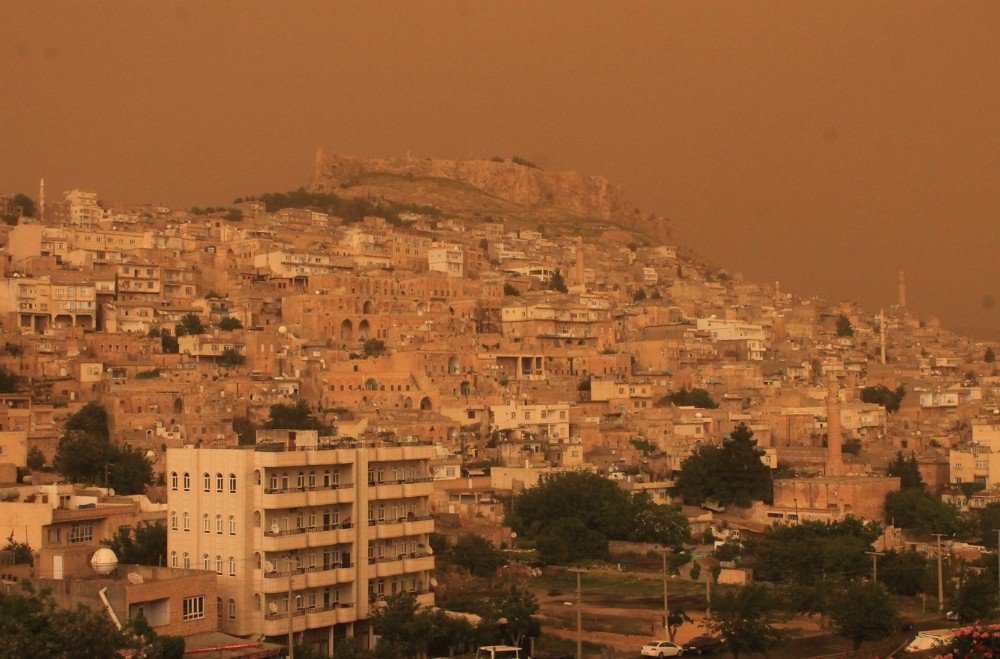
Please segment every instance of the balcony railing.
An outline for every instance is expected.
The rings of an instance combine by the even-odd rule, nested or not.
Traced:
[[[423,558],[433,555],[427,552],[412,552],[396,555],[398,556],[369,557],[368,561],[370,565],[401,561],[405,559],[414,559]]]
[[[298,493],[314,491],[326,491],[342,489],[349,489],[354,487],[354,483],[333,483],[329,485],[298,486],[283,488],[264,488],[264,494],[275,494]]]
[[[322,606],[298,608],[291,613],[295,616],[299,616],[311,613],[321,613],[327,611],[341,609],[348,609],[353,608],[353,603],[330,603],[332,604]],[[274,620],[287,619],[289,616],[289,612],[285,612],[271,613],[269,612],[265,614],[265,620]]]
[[[379,520],[369,519],[368,522],[369,526],[397,524],[408,522],[413,522],[426,521],[434,518],[430,515],[422,515],[420,516],[413,516],[401,517],[397,519],[389,519]]]
[[[350,522],[345,522],[336,524],[322,525],[311,527],[304,527],[292,529],[280,530],[276,532],[269,530],[264,532],[265,537],[278,537],[301,534],[309,532],[320,532],[334,530],[349,529],[354,528],[354,524]]]

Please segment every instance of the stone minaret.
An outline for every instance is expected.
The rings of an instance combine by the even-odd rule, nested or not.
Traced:
[[[905,273],[901,270],[898,275],[898,306],[903,309],[907,308],[906,288]]]
[[[45,189],[44,178],[40,180],[39,195],[38,222],[44,222],[45,212]]]
[[[827,437],[826,476],[839,476],[844,475],[844,469],[841,452],[843,440],[841,424],[841,405],[839,397],[839,385],[835,376],[831,376],[827,384],[826,410],[827,414]]]
[[[578,236],[576,240],[575,269],[575,283],[580,287],[581,291],[585,290],[584,250],[582,237]]]

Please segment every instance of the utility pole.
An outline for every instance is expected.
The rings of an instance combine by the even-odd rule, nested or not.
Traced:
[[[711,570],[706,570],[706,611],[705,618],[706,622],[711,620],[711,592],[712,574]]]
[[[294,630],[293,587],[293,576],[291,562],[289,560],[288,589],[288,659],[294,659]]]
[[[1000,591],[1000,529],[997,529],[998,539],[997,551],[998,555],[998,591]]]
[[[581,572],[577,570],[576,608],[576,621],[577,625],[576,636],[576,659],[583,659],[582,646],[582,597]]]
[[[943,596],[944,598],[943,587],[943,572],[942,561],[941,538],[943,534],[933,534],[937,539],[937,564],[938,586],[938,609],[939,613],[943,613],[944,609]]]
[[[864,553],[871,555],[873,559],[873,582],[877,582],[877,563],[878,557],[884,555],[882,552],[873,551]]]
[[[667,556],[667,550],[663,549],[662,553],[663,575],[663,604],[664,610],[663,614],[664,618],[664,625],[667,636],[667,640],[672,642],[672,636],[669,625],[669,606],[668,583],[669,573],[668,575]]]

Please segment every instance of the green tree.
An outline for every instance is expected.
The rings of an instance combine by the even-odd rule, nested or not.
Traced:
[[[42,469],[45,465],[46,461],[44,455],[37,446],[33,446],[28,449],[26,461],[26,465],[29,470],[36,471]]]
[[[77,431],[89,434],[99,438],[107,439],[110,437],[107,410],[98,402],[90,402],[68,418],[65,428],[69,431]]]
[[[227,221],[234,222],[241,222],[244,218],[244,214],[242,210],[237,208],[229,209],[225,217]]]
[[[776,608],[774,594],[769,588],[761,584],[753,583],[740,588],[722,591],[713,598],[713,618],[709,626],[723,641],[724,647],[737,659],[743,653],[763,653],[778,643],[782,636],[775,626],[777,619],[775,613]]]
[[[48,592],[36,593],[27,582],[21,591],[0,591],[0,657],[56,657],[78,659],[103,659],[119,656],[119,651],[128,646],[125,637],[114,625],[104,611],[91,610],[81,605],[71,609],[58,609]]]
[[[861,398],[863,402],[881,405],[890,413],[897,412],[906,393],[905,388],[901,385],[894,390],[889,389],[883,385],[864,387],[861,392]]]
[[[16,193],[13,198],[13,204],[21,207],[21,214],[25,217],[35,217],[35,202],[29,197],[21,193]]]
[[[21,389],[24,379],[20,376],[10,372],[4,368],[0,366],[0,393],[4,394],[17,393]]]
[[[686,613],[684,609],[678,608],[671,608],[667,621],[668,637],[675,640],[677,632],[682,625],[688,623],[692,623],[693,621]]]
[[[689,504],[699,504],[706,499],[716,499],[723,503],[731,503],[743,507],[749,507],[754,500],[768,501],[771,495],[772,471],[760,459],[764,452],[758,448],[752,432],[746,425],[741,423],[719,447],[708,444],[703,445],[682,462],[676,481],[676,488]]]
[[[838,337],[852,337],[854,334],[854,330],[850,320],[846,315],[842,314],[837,318],[836,325],[836,332]]]
[[[318,430],[322,434],[330,434],[330,428],[314,416],[305,400],[299,400],[293,405],[280,403],[271,406],[268,420],[264,427],[268,429],[283,429]]]
[[[707,390],[700,388],[696,388],[689,390],[683,387],[681,390],[672,393],[666,396],[658,402],[658,406],[665,406],[671,404],[679,407],[684,406],[694,407],[706,409],[714,409],[718,408],[718,404],[712,398],[710,394]]]
[[[568,289],[561,271],[557,269],[551,277],[548,283],[549,289],[563,293],[567,293]]]
[[[837,632],[852,641],[854,653],[858,652],[863,642],[883,639],[892,634],[899,627],[899,616],[897,607],[884,587],[880,583],[855,581],[850,583],[833,601],[831,613]]]
[[[527,637],[538,637],[541,632],[540,624],[534,616],[539,612],[539,604],[537,598],[526,588],[514,586],[504,591],[493,600],[493,606],[497,613],[497,618],[505,620],[504,630],[511,644],[520,647]]]
[[[232,426],[234,431],[237,435],[239,445],[252,445],[256,443],[256,432],[257,428],[248,417],[233,417]]]
[[[164,354],[179,354],[179,343],[176,337],[171,335],[168,330],[164,329],[161,335],[161,349]]]
[[[222,331],[231,331],[239,329],[243,329],[243,325],[237,318],[230,316],[223,316],[219,321],[217,325]]]
[[[459,536],[451,550],[451,562],[465,569],[474,576],[487,578],[493,576],[497,570],[505,561],[503,555],[486,539],[470,533]]]
[[[110,445],[107,453],[108,475],[107,485],[113,488],[117,494],[124,495],[140,494],[145,492],[145,487],[153,482],[152,464],[141,449],[125,443]]]
[[[912,488],[888,493],[885,502],[886,521],[895,521],[895,525],[905,529],[909,529],[923,535],[938,533],[950,535],[955,534],[963,538],[967,534],[968,526],[956,506],[941,501],[923,490]]]
[[[112,549],[122,564],[150,565],[161,565],[166,563],[167,535],[166,527],[162,524],[153,522],[139,522],[135,527],[120,527],[111,540],[102,540],[102,543]]]
[[[509,283],[504,283],[503,294],[506,296],[520,296],[520,292],[518,288]]]
[[[1000,503],[988,503],[979,513],[976,518],[979,534],[982,539],[982,544],[991,549],[997,548],[997,529],[1000,529]]]
[[[221,354],[220,359],[221,364],[225,366],[232,367],[243,365],[246,361],[244,357],[236,347],[226,347]]]
[[[603,558],[607,556],[608,539],[606,535],[589,527],[577,516],[557,520],[544,526],[534,537],[535,548],[542,559],[549,563],[564,564],[582,560]]]
[[[953,607],[960,621],[964,623],[990,619],[998,606],[997,579],[987,571],[967,574],[960,587],[955,597]]]
[[[406,657],[413,657],[426,651],[432,632],[430,621],[421,611],[413,594],[402,593],[386,599],[385,606],[376,608],[372,611],[371,618],[374,633],[379,636],[376,652],[379,656]]]
[[[645,290],[640,288],[633,295],[633,302],[640,302],[646,299],[647,296]]]
[[[878,563],[879,580],[893,594],[911,597],[923,592],[923,586],[928,568],[928,562],[925,556],[911,549],[898,552],[893,550],[885,551]]]
[[[380,357],[386,353],[386,346],[383,340],[376,339],[366,339],[363,344],[363,353],[365,357]]]
[[[15,564],[22,564],[33,565],[34,553],[28,543],[15,541],[13,530],[8,537],[7,542],[0,550],[5,554],[9,554],[11,561]]]
[[[841,452],[855,456],[859,455],[863,447],[861,440],[856,438],[848,438],[842,443]]]
[[[68,480],[72,482],[96,483],[103,481],[105,465],[110,448],[110,444],[107,439],[83,431],[68,431],[59,440],[53,463],[54,468]]]
[[[193,314],[185,314],[181,319],[180,323],[175,326],[175,334],[177,337],[191,335],[198,335],[206,333],[206,329],[197,315]]]
[[[995,353],[992,347],[987,347],[984,354],[984,362],[990,364],[995,363],[996,359]]]
[[[902,451],[898,451],[895,457],[889,464],[887,468],[886,475],[899,477],[901,481],[901,488],[905,489],[912,488],[923,490],[925,487],[919,468],[919,464],[914,454],[911,452],[910,457],[906,458]]]
[[[678,545],[690,539],[690,526],[687,519],[677,510],[671,506],[654,504],[647,494],[644,493],[633,497],[632,525],[629,535],[629,539],[636,542],[649,542],[672,546]]]

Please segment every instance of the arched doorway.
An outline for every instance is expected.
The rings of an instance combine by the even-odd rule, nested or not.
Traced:
[[[430,397],[425,397],[421,399],[419,407],[422,410],[432,410],[432,403]]]
[[[342,323],[340,329],[340,338],[345,341],[353,341],[353,324],[350,319],[345,319]]]
[[[451,356],[448,361],[448,373],[452,375],[458,374],[460,368],[459,359],[455,356]]]
[[[359,337],[361,341],[365,341],[369,338],[370,328],[369,322],[366,320],[362,320],[359,324],[358,329],[359,333]]]

